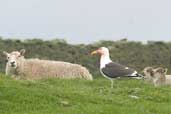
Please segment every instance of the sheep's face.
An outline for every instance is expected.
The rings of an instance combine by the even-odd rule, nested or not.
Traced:
[[[10,53],[4,51],[3,53],[6,55],[7,63],[7,65],[13,68],[17,68],[18,63],[18,59],[22,57],[23,57],[23,56],[25,52],[25,50],[23,49],[20,51],[14,51]]]
[[[145,67],[143,71],[144,75],[144,78],[147,79],[151,79],[154,75],[153,68],[151,67],[146,67],[146,69]]]
[[[160,67],[158,68],[157,68],[153,70],[154,74],[153,78],[156,79],[161,79],[165,77],[167,71],[168,70]]]

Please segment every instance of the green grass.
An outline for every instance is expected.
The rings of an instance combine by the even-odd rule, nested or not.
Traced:
[[[171,114],[171,87],[167,86],[160,87],[156,88],[151,85],[145,83],[141,80],[125,79],[115,80],[113,89],[110,88],[110,81],[103,78],[97,79],[93,81],[77,80],[65,80],[53,79],[34,81],[14,80],[10,78],[0,74],[0,114]]]

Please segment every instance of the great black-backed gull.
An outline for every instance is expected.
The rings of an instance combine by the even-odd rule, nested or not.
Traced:
[[[100,71],[102,75],[106,78],[110,79],[111,81],[111,88],[113,88],[113,79],[120,77],[142,77],[142,76],[140,73],[139,75],[137,71],[133,69],[117,63],[116,62],[112,62],[112,59],[111,61],[110,56],[108,48],[104,47],[102,47],[92,52],[91,55],[98,54],[102,55],[101,56],[100,61]]]

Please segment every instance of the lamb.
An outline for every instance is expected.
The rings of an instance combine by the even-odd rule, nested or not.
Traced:
[[[66,62],[58,61],[43,60],[37,59],[25,59],[24,56],[25,50],[23,49],[19,51],[14,51],[10,53],[4,52],[6,51],[2,52],[6,55],[8,63],[7,61],[6,66],[6,75],[10,75],[16,79],[24,79],[33,80],[40,79],[53,78],[70,79],[81,78],[79,79],[93,80],[93,78],[92,76],[86,68],[80,65]]]
[[[147,67],[144,69],[145,79],[147,79],[150,83],[151,81],[154,85],[155,86],[167,85],[171,85],[171,75],[166,75],[167,71],[168,70],[161,67],[159,67],[155,69],[151,67]]]
[[[153,79],[152,80],[153,72],[153,67],[146,67],[146,69],[145,67],[143,71],[144,75],[144,78],[146,81],[151,83]]]

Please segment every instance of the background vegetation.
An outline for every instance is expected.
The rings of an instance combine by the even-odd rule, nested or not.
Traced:
[[[23,48],[27,50],[26,51],[25,57],[28,58],[35,58],[46,59],[64,61],[81,64],[87,67],[90,71],[90,72],[96,76],[100,74],[98,69],[99,63],[99,57],[95,56],[90,56],[90,52],[102,46],[107,46],[110,50],[112,60],[131,67],[141,72],[143,68],[147,66],[161,66],[166,67],[170,69],[171,67],[171,42],[156,42],[150,41],[149,40],[147,44],[142,44],[141,42],[137,42],[127,41],[127,39],[123,39],[118,41],[101,41],[91,44],[86,45],[84,44],[73,45],[66,42],[65,40],[57,39],[49,41],[44,41],[39,39],[25,40],[24,41],[18,40],[4,39],[0,38],[0,72],[4,72],[5,70],[5,58],[2,53],[4,50],[10,52],[14,50],[19,50]]]

